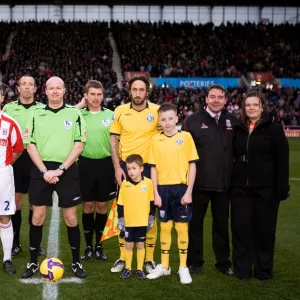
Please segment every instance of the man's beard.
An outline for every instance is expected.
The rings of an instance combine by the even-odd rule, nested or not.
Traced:
[[[137,106],[139,106],[144,105],[144,104],[146,100],[146,98],[142,99],[143,98],[138,98],[138,99],[132,99],[133,104]],[[139,101],[137,102],[136,100],[137,100]]]

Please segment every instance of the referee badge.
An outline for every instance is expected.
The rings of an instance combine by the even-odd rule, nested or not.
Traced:
[[[102,120],[103,126],[105,127],[109,127],[110,123],[110,120],[106,119],[104,120]]]
[[[183,140],[182,138],[177,138],[176,142],[178,145],[182,145],[184,141]]]
[[[147,116],[147,120],[150,124],[151,123],[154,121],[154,115],[152,114],[148,114]]]
[[[64,124],[66,130],[70,130],[72,128],[73,122],[71,121],[66,120],[65,119]]]
[[[142,185],[141,188],[142,191],[146,192],[147,190],[147,186],[146,185]]]

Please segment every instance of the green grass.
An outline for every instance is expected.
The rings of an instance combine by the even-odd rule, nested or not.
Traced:
[[[106,253],[110,259],[106,262],[101,262],[94,259],[85,263],[84,266],[88,273],[88,276],[81,285],[73,283],[59,285],[59,294],[58,299],[70,299],[74,300],[81,299],[87,300],[92,299],[120,299],[124,300],[135,299],[170,299],[174,300],[178,299],[225,300],[248,300],[252,299],[265,300],[300,300],[300,256],[299,252],[300,242],[300,220],[299,216],[300,208],[300,181],[291,181],[291,196],[289,200],[282,202],[279,213],[277,235],[275,259],[275,276],[273,280],[265,284],[255,279],[244,282],[237,279],[224,276],[215,270],[213,253],[211,245],[211,213],[207,215],[205,222],[205,264],[200,274],[193,276],[193,284],[185,286],[180,284],[176,273],[178,266],[178,256],[176,248],[176,241],[174,235],[171,259],[172,275],[152,281],[141,282],[134,277],[124,281],[120,280],[118,274],[113,274],[109,271],[112,264],[118,257],[119,251],[117,245],[117,239],[113,238],[105,242]],[[9,276],[0,271],[0,300],[6,300],[15,299],[24,300],[42,299],[43,285],[24,285],[18,281],[29,259],[28,242],[28,206],[25,200],[21,240],[24,251],[13,261],[18,270],[16,276]],[[71,260],[71,254],[67,240],[66,227],[62,224],[60,232],[60,253],[59,258],[64,262],[66,270],[64,277],[72,276],[70,268]],[[290,177],[300,178],[300,139],[289,139],[291,152],[290,163]],[[47,248],[49,222],[51,210],[49,210],[47,221],[44,227],[43,248]],[[157,244],[156,261],[159,262],[159,244]],[[0,257],[2,257],[2,249],[0,249]],[[78,211],[79,221],[81,211]],[[82,251],[85,246],[82,241]]]

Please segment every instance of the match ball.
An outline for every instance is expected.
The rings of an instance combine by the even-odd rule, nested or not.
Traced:
[[[41,263],[40,268],[40,273],[42,277],[45,281],[57,281],[61,279],[64,273],[64,267],[63,262],[56,258],[47,258]]]

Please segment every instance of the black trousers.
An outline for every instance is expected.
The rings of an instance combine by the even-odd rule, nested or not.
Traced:
[[[256,189],[242,188],[233,188],[230,194],[231,206],[231,222],[232,232],[233,254],[233,265],[234,271],[237,277],[243,279],[248,278],[252,276],[252,268],[254,265],[254,274],[258,279],[263,280],[269,279],[273,277],[273,270],[274,252],[276,228],[279,203],[272,200],[273,194],[273,187]]]
[[[220,271],[225,272],[231,265],[229,258],[230,254],[228,224],[229,218],[229,203],[228,194],[209,191],[205,191],[193,190],[192,219],[189,225],[189,244],[187,262],[188,266],[195,265],[201,266],[204,264],[203,253],[203,224],[209,202],[211,202],[211,209],[213,221],[212,226],[212,240],[213,248],[216,260],[216,266]]]

